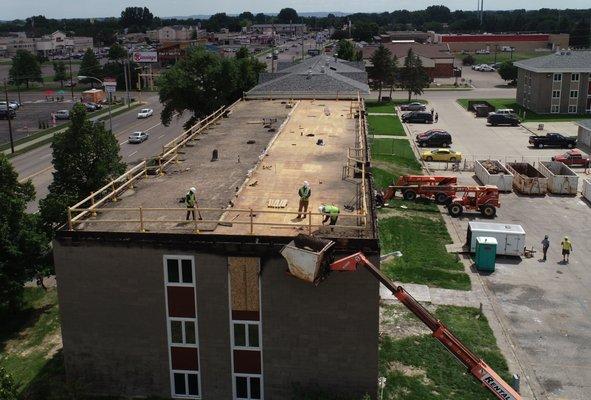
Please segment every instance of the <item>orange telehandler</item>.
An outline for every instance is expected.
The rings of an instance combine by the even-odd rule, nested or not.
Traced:
[[[287,261],[290,274],[298,278],[318,285],[332,271],[342,271],[351,272],[356,271],[359,266],[365,267],[373,276],[393,293],[395,297],[431,330],[433,336],[465,366],[470,374],[501,400],[522,400],[521,396],[508,384],[487,364],[473,353],[440,321],[418,302],[401,286],[397,286],[366,258],[364,254],[359,252],[331,262],[331,250],[335,242],[328,240],[300,234],[291,242],[282,249],[281,253]]]

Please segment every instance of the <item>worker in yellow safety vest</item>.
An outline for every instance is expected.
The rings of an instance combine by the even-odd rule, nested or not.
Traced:
[[[569,258],[570,252],[573,250],[572,243],[566,235],[561,243],[562,247],[562,250],[563,262],[567,263],[569,262]]]
[[[310,185],[308,181],[304,181],[298,192],[299,198],[300,198],[299,203],[297,219],[304,218],[306,213],[308,209],[309,201],[311,194],[311,190]]]
[[[191,187],[185,196],[185,201],[187,209],[186,218],[186,220],[189,220],[189,216],[192,215],[192,219],[195,220],[195,216],[196,196],[196,189],[195,187]],[[199,212],[199,219],[201,220],[202,218]]]
[[[319,211],[324,215],[324,220],[323,218],[322,224],[324,224],[330,220],[329,226],[330,225],[336,225],[340,213],[340,209],[337,206],[333,205],[328,205],[324,204],[319,207]]]

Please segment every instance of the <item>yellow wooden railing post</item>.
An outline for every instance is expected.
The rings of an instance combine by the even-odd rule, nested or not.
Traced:
[[[143,217],[143,208],[141,207],[139,207],[139,211],[140,227],[140,232],[145,232]]]
[[[312,232],[312,215],[311,211],[308,211],[308,232],[311,236]]]
[[[254,229],[254,220],[253,222],[254,217],[252,208],[250,208],[250,234],[253,235]]]
[[[67,213],[68,215],[68,228],[69,230],[73,230],[72,217],[71,207],[68,207]]]

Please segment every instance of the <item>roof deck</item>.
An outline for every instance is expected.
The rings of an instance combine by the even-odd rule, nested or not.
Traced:
[[[162,166],[162,174],[150,175],[146,165],[133,169],[106,191],[106,196],[80,203],[71,209],[71,228],[76,230],[122,232],[193,233],[235,235],[289,236],[301,233],[325,233],[345,237],[373,237],[372,218],[369,214],[367,180],[362,178],[365,167],[363,153],[365,122],[356,117],[359,103],[352,101],[301,100],[292,102],[255,100],[238,102],[225,113],[220,113],[188,141],[180,145],[174,156],[161,157],[157,165]],[[342,210],[336,228],[323,227],[318,207],[323,203],[336,205]],[[297,219],[298,189],[307,180],[312,188],[309,211],[305,218]],[[186,220],[186,205],[181,201],[191,186],[197,188],[197,218],[201,214],[202,220]],[[214,149],[218,151],[218,160],[212,160]],[[278,208],[276,203],[286,206]]]

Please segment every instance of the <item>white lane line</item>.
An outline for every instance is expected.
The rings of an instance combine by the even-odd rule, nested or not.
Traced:
[[[120,145],[124,144],[128,142],[128,140],[126,140],[124,141],[119,143]]]
[[[136,151],[132,152],[132,153],[127,156],[130,157],[136,154],[138,151]]]
[[[162,138],[166,135],[164,134],[163,134],[157,137],[159,138],[156,139],[161,139]]]
[[[147,132],[156,127],[162,124],[161,123],[160,121],[159,123],[154,125],[151,127],[146,129],[145,132]]]

